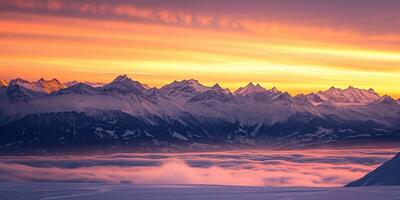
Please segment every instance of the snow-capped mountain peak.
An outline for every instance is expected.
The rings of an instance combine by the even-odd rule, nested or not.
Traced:
[[[229,94],[230,93],[229,89],[223,89],[217,82],[215,85],[211,87],[211,89],[222,92],[226,94]]]
[[[12,79],[9,83],[9,85],[18,85],[28,83],[30,82],[20,78],[15,78],[17,79]]]
[[[41,88],[41,92],[42,91],[46,93],[49,93],[53,92],[58,91],[61,89],[65,88],[66,86],[56,79],[48,80],[46,80],[42,78],[35,83],[34,84],[38,87],[36,88]]]
[[[330,101],[334,103],[351,103],[362,104],[369,103],[379,98],[379,96],[374,90],[370,89],[369,90],[354,88],[356,87],[349,86],[348,88],[344,89],[337,88],[333,87],[329,88],[328,90],[317,93],[317,94],[322,100],[326,101]]]
[[[190,85],[196,92],[203,92],[209,90],[210,88],[203,85],[197,80],[193,79],[189,79],[191,80],[184,80],[183,83],[186,84]]]
[[[11,80],[9,85],[18,85],[27,89],[38,92],[47,93],[51,93],[57,91],[61,89],[66,88],[66,86],[58,81],[57,79],[47,80],[46,80],[43,78],[42,78],[35,82],[31,82],[19,78]]]
[[[189,80],[175,81],[162,87],[160,90],[162,93],[168,96],[183,96],[192,95],[199,92],[203,92],[209,90],[210,90],[210,88],[203,85],[196,80],[192,79]]]
[[[136,93],[141,92],[146,89],[140,82],[133,80],[126,75],[119,75],[119,76],[115,78],[112,82],[102,87],[103,92],[118,92],[126,94],[127,93]]]
[[[124,82],[132,81],[132,79],[130,79],[125,73],[124,75],[120,75],[115,78],[111,83]]]
[[[261,93],[267,91],[267,90],[258,84],[254,85],[251,81],[249,84],[244,87],[241,87],[234,92],[235,95],[240,95],[245,96],[256,93]]]

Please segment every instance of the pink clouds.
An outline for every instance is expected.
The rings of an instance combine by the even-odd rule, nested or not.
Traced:
[[[0,157],[0,167],[1,181],[39,181],[62,182],[99,182],[145,184],[204,184],[227,185],[256,186],[303,186],[322,187],[341,186],[362,176],[396,153],[397,149],[393,150],[370,150],[351,150],[341,151],[329,150],[277,151],[251,151],[229,152],[199,153],[165,154],[139,154],[131,153],[100,156],[56,156],[42,157],[38,156],[18,157]]]
[[[89,15],[96,17],[117,18],[125,18],[125,20],[138,21],[142,21],[167,25],[173,24],[175,25],[205,28],[214,28],[226,30],[242,31],[256,35],[267,36],[272,36],[280,38],[296,40],[308,40],[336,42],[348,44],[370,42],[398,42],[400,39],[397,34],[385,34],[375,35],[365,34],[357,30],[330,27],[318,25],[300,24],[292,22],[285,22],[277,20],[260,19],[249,17],[238,16],[226,14],[214,14],[206,12],[197,12],[190,10],[185,10],[165,8],[138,6],[127,2],[123,3],[101,3],[90,1],[74,1],[52,0],[43,1],[29,0],[13,0],[8,2],[0,2],[0,5],[6,5],[15,7],[19,9],[31,10],[48,11],[47,14],[57,15],[61,11],[82,17]]]
[[[176,23],[180,24],[193,25],[193,23],[197,23],[204,26],[209,25],[213,18],[212,16],[197,16],[191,13],[180,11],[175,11],[141,8],[133,5],[121,4],[111,4],[85,3],[79,3],[67,1],[51,0],[46,1],[24,0],[14,0],[4,4],[13,6],[24,9],[48,9],[52,11],[62,10],[71,11],[78,11],[83,14],[98,15],[111,15],[122,16],[141,19],[146,20],[156,21],[166,23]]]

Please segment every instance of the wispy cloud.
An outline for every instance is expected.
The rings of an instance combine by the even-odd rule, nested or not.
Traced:
[[[85,16],[124,17],[135,19],[151,21],[158,23],[210,27],[208,28],[219,28],[240,31],[244,31],[256,34],[265,35],[275,35],[284,36],[292,38],[310,38],[323,40],[328,39],[335,41],[342,40],[356,42],[366,41],[373,42],[400,42],[400,37],[396,34],[372,35],[365,35],[355,30],[343,29],[336,29],[329,27],[315,26],[290,23],[283,23],[276,21],[257,20],[249,18],[219,15],[199,14],[181,10],[171,10],[159,8],[145,8],[131,4],[123,3],[113,3],[113,4],[101,2],[83,1],[47,0],[12,0],[0,3],[0,5],[14,7],[20,9],[42,11],[47,11],[51,13],[59,15],[63,12],[68,13],[81,14],[81,17]]]

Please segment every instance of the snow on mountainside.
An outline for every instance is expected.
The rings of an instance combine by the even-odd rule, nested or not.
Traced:
[[[18,78],[17,79],[11,80],[9,84],[10,85],[18,85],[27,89],[38,92],[48,93],[48,94],[52,92],[57,91],[66,87],[65,85],[61,83],[56,79],[49,80],[45,80],[42,78],[35,82],[31,82]]]
[[[26,103],[35,99],[46,96],[44,95],[46,94],[39,92],[33,91],[21,86],[16,84],[17,85],[10,85],[7,87],[2,89],[0,93],[0,99],[5,99],[11,103],[15,103],[22,102]],[[1,104],[8,105],[4,103],[3,103]],[[11,110],[11,108],[13,107],[9,106]]]
[[[67,82],[63,84],[67,87],[69,87],[82,83],[88,85],[92,87],[101,87],[105,85],[104,83],[90,82],[86,82],[70,81],[72,82]]]
[[[398,153],[395,157],[388,161],[383,164],[376,169],[366,175],[360,179],[351,183],[347,184],[346,187],[351,187],[372,186],[400,186],[400,153]]]
[[[160,88],[160,92],[164,95],[170,98],[179,105],[185,104],[187,102],[191,100],[196,101],[196,99],[205,98],[212,96],[217,97],[221,92],[221,96],[224,96],[230,94],[230,90],[221,88],[217,83],[212,87],[208,87],[203,85],[196,80],[191,79],[189,80],[175,81]]]
[[[110,83],[100,88],[102,92],[109,93],[121,93],[125,94],[132,93],[141,93],[146,89],[140,82],[133,80],[126,75],[121,75],[116,78]]]
[[[58,95],[76,94],[77,94],[86,95],[84,94],[91,95],[95,95],[97,92],[95,88],[90,85],[88,85],[84,83],[78,83],[73,85],[68,87],[69,88],[62,89],[54,93],[53,95],[57,96]]]
[[[207,87],[201,84],[196,80],[191,79],[189,80],[175,81],[160,88],[160,91],[164,94],[168,96],[175,97],[179,96],[184,97],[190,97],[199,92],[203,92],[212,89],[209,87]]]
[[[332,87],[326,91],[320,92],[315,95],[317,95],[324,101],[329,101],[335,103],[354,103],[356,104],[369,103],[379,98],[379,95],[372,89],[366,90],[362,89],[358,89],[350,86],[346,89],[343,89]]]
[[[110,83],[102,87],[96,88],[90,86],[82,83],[60,90],[49,95],[44,98],[34,98],[30,96],[25,99],[29,99],[29,104],[23,102],[15,103],[11,107],[6,103],[0,104],[0,109],[13,116],[23,116],[28,114],[48,112],[63,112],[76,111],[81,112],[87,110],[117,110],[125,112],[135,116],[139,116],[142,118],[146,118],[151,115],[155,115],[159,117],[166,117],[175,118],[183,112],[169,99],[161,94],[157,90],[151,89],[147,89],[138,82],[131,79],[125,75],[121,75]]]

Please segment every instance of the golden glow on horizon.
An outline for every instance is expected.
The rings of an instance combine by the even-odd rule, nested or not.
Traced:
[[[366,42],[360,42],[361,35],[351,32],[334,32],[334,30],[319,32],[313,27],[301,27],[297,26],[292,29],[288,26],[277,28],[270,32],[257,31],[258,24],[246,21],[246,32],[227,28],[205,28],[151,23],[49,16],[41,15],[6,13],[16,19],[0,19],[0,78],[9,79],[20,77],[32,80],[42,77],[49,78],[57,78],[63,81],[77,80],[81,81],[110,82],[117,74],[129,74],[135,79],[152,86],[160,86],[175,80],[194,78],[207,85],[212,85],[217,82],[222,86],[233,90],[250,82],[256,82],[268,88],[275,87],[293,94],[323,90],[331,86],[342,87],[353,86],[363,88],[374,88],[378,93],[400,97],[400,50],[382,43],[392,38],[388,36],[365,36]],[[329,38],[335,34],[339,36],[334,39]],[[399,38],[393,36],[393,41]]]

